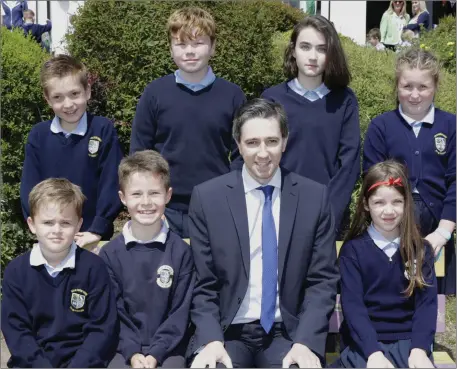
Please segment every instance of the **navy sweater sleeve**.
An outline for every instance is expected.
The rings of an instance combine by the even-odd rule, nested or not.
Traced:
[[[449,220],[455,222],[456,222],[456,150],[455,119],[452,124],[454,125],[452,132],[452,135],[448,138],[449,146],[449,152],[447,165],[447,169],[445,175],[445,181],[447,189],[446,196],[443,203],[443,209],[441,215],[441,219]]]
[[[436,330],[437,312],[437,281],[434,266],[434,255],[433,251],[427,242],[424,246],[426,251],[422,269],[424,280],[428,285],[421,289],[415,289],[414,304],[415,304],[412,328],[412,338],[411,347],[422,349],[429,353],[434,340]]]
[[[112,265],[115,261],[110,259],[111,253],[106,252],[106,246],[100,250],[99,255],[104,261],[107,267],[113,289],[113,293],[116,301],[117,310],[120,322],[119,346],[119,350],[125,360],[126,364],[130,364],[131,357],[136,353],[141,353],[142,349],[140,339],[140,333],[125,308],[125,304],[122,292],[122,283],[117,277],[114,271],[115,267]]]
[[[360,136],[359,109],[357,99],[352,92],[348,99],[340,136],[340,144],[338,152],[338,156],[340,167],[328,184],[331,202],[337,227],[341,224],[344,212],[351,200],[351,195],[360,174]]]
[[[52,368],[53,366],[50,361],[46,358],[42,349],[38,344],[32,331],[32,323],[27,306],[22,293],[21,265],[19,259],[15,259],[5,268],[2,284],[2,291],[1,328],[11,355],[11,359],[16,367],[24,367]]]
[[[152,91],[152,86],[148,84],[138,102],[135,116],[133,121],[130,142],[130,154],[147,149],[153,149],[157,125],[156,118],[157,120],[157,103]]]
[[[348,327],[351,338],[361,350],[366,360],[373,353],[377,351],[382,351],[377,339],[377,333],[371,322],[363,297],[364,295],[361,270],[357,255],[350,241],[343,245],[339,255],[339,264],[341,280],[341,302],[344,319]]]
[[[123,207],[118,195],[119,188],[118,175],[117,173],[119,164],[122,159],[122,153],[117,135],[113,124],[108,124],[105,139],[108,143],[102,146],[102,151],[100,154],[99,173],[96,214],[92,223],[89,227],[87,231],[100,235],[108,233],[115,219]]]
[[[388,159],[387,155],[387,151],[385,143],[384,133],[381,125],[373,120],[370,124],[368,128],[367,132],[365,136],[363,152],[363,171],[364,173],[373,165]]]
[[[183,339],[185,335],[189,320],[189,314],[195,281],[194,265],[191,250],[189,246],[184,253],[180,272],[170,306],[170,310],[166,319],[159,327],[153,337],[151,346],[147,349],[148,355],[152,355],[161,364],[167,358]]]
[[[238,147],[236,142],[232,137],[232,145],[230,159],[231,163],[229,168],[233,171],[234,170],[241,169],[243,164],[243,160],[239,152]],[[234,108],[233,113],[233,118],[234,118],[237,111],[246,101],[246,97],[242,91],[240,89],[239,93],[234,96],[233,103]]]
[[[25,158],[23,166],[20,187],[20,196],[23,215],[26,220],[30,213],[28,202],[29,195],[33,187],[41,181],[39,155],[38,157],[39,145],[38,129],[32,129],[29,134],[25,149]]]
[[[32,33],[37,39],[41,39],[41,36],[46,32],[47,32],[51,31],[52,27],[52,25],[51,21],[47,21],[46,25],[44,25],[34,24],[32,28]]]
[[[420,31],[420,27],[422,24],[425,29],[428,29],[430,24],[430,15],[426,10],[419,15],[416,23],[409,23],[406,27],[405,25],[404,29],[408,29],[414,31]]]
[[[90,320],[82,328],[85,338],[83,344],[79,347],[68,366],[69,367],[83,368],[100,367],[103,363],[107,364],[107,359],[117,346],[119,333],[119,324],[115,301],[108,272],[102,260],[97,257],[99,263],[92,268],[93,276],[93,281],[88,296],[90,296],[88,315],[90,316]]]

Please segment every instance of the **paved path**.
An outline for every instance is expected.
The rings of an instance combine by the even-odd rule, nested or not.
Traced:
[[[0,368],[7,368],[7,365],[6,365],[10,355],[4,339],[2,335],[0,338],[1,348],[1,353]]]

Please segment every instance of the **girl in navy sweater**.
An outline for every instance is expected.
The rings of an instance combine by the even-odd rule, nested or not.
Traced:
[[[339,256],[341,280],[341,300],[344,320],[340,330],[343,346],[340,358],[333,366],[343,367],[368,368],[433,368],[431,348],[433,343],[437,317],[437,292],[433,251],[428,242],[422,239],[414,221],[413,201],[404,166],[397,162],[390,160],[375,165],[369,169],[364,179],[353,222]]]
[[[456,294],[456,270],[455,247],[451,236],[455,228],[456,216],[456,149],[455,145],[456,115],[441,110],[434,107],[434,98],[439,78],[439,63],[436,57],[429,52],[418,49],[409,49],[399,56],[396,65],[396,85],[398,104],[398,108],[374,118],[368,128],[364,144],[363,170],[367,170],[374,164],[392,158],[404,163],[407,168],[415,205],[415,216],[422,235],[432,246],[437,257],[445,245],[445,277],[439,281],[438,288],[439,293]]]
[[[336,225],[339,229],[343,219],[349,219],[346,210],[351,198],[351,194],[360,173],[360,136],[358,102],[352,90],[347,87],[351,78],[346,59],[336,30],[327,19],[319,15],[306,17],[294,27],[284,58],[284,72],[288,81],[272,87],[263,92],[263,97],[282,104],[288,116],[290,132],[286,150],[282,158],[281,165],[289,170],[328,186]]]

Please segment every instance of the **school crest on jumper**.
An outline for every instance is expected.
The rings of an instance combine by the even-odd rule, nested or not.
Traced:
[[[83,312],[84,310],[85,303],[87,294],[87,292],[81,289],[72,289],[71,292],[70,306],[70,310],[74,312]]]
[[[173,277],[174,272],[172,267],[167,265],[163,265],[158,268],[157,273],[157,283],[160,287],[164,288],[168,288],[172,285]]]
[[[92,136],[89,140],[88,147],[89,156],[94,157],[96,157],[98,154],[99,149],[102,141],[100,137],[96,136]]]
[[[447,137],[446,135],[442,133],[439,133],[435,135],[434,134],[435,151],[438,155],[442,155],[446,154],[446,143]]]
[[[404,275],[407,280],[410,280],[409,269],[408,270],[409,266],[409,262],[406,262],[405,264],[405,268]],[[414,275],[416,274],[416,270],[417,264],[416,260],[414,260],[414,264],[413,271]]]

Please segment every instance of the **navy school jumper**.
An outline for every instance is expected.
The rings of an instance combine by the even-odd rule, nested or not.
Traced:
[[[289,136],[286,148],[281,161],[281,166],[291,171],[320,183],[328,186],[330,201],[335,219],[336,229],[340,226],[345,211],[350,201],[352,192],[360,173],[360,135],[358,101],[351,89],[347,88],[332,91],[321,99],[311,102],[295,92],[285,82],[270,88],[263,92],[262,97],[282,104],[287,114],[289,129]]]
[[[236,144],[232,137],[232,124],[235,112],[247,100],[239,86],[218,77],[210,86],[195,92],[181,84],[177,84],[175,74],[170,74],[153,81],[146,87],[139,101],[132,128],[130,147],[130,153],[147,149],[152,149],[161,153],[170,165],[171,183],[173,190],[172,198],[167,207],[187,213],[191,194],[194,186],[230,171],[229,153],[233,162],[239,155]]]
[[[80,368],[97,367],[106,367],[114,355],[118,343],[119,325],[116,309],[115,300],[107,270],[103,262],[98,256],[78,247],[75,256],[75,269],[66,268],[53,279],[49,274],[44,265],[30,266],[30,251],[16,258],[10,262],[5,270],[2,286],[1,328],[11,355],[8,367],[76,367]]]
[[[367,232],[359,237],[344,244],[339,255],[339,263],[341,279],[341,301],[344,319],[340,330],[344,347],[348,345],[362,354],[366,360],[375,351],[383,351],[377,341],[394,341],[411,339],[411,348],[420,348],[430,353],[436,329],[437,311],[437,281],[435,276],[433,251],[428,243],[424,241],[425,251],[424,262],[422,268],[424,279],[429,286],[422,289],[416,289],[411,297],[406,297],[403,293],[409,282],[405,275],[405,266],[399,250],[390,258],[376,245]]]
[[[87,133],[82,136],[72,134],[66,139],[63,133],[54,133],[50,130],[51,120],[36,124],[30,131],[25,149],[25,158],[21,181],[20,193],[23,213],[26,219],[29,215],[28,196],[33,187],[40,182],[51,177],[62,177],[81,187],[83,193],[87,198],[83,207],[83,223],[80,231],[88,231],[102,236],[103,239],[109,239],[113,233],[113,222],[119,213],[122,207],[118,194],[119,188],[117,170],[122,158],[122,154],[116,131],[112,122],[106,118],[87,113]]]
[[[189,320],[189,312],[195,279],[193,258],[190,246],[174,233],[169,231],[165,244],[158,242],[144,244],[130,242],[126,245],[122,234],[117,237],[102,248],[99,254],[106,264],[108,268],[116,296],[118,312],[121,324],[120,339],[118,350],[129,365],[132,354],[141,353],[146,356],[151,355],[161,364],[176,348],[185,335]],[[161,281],[161,271],[166,273]]]

